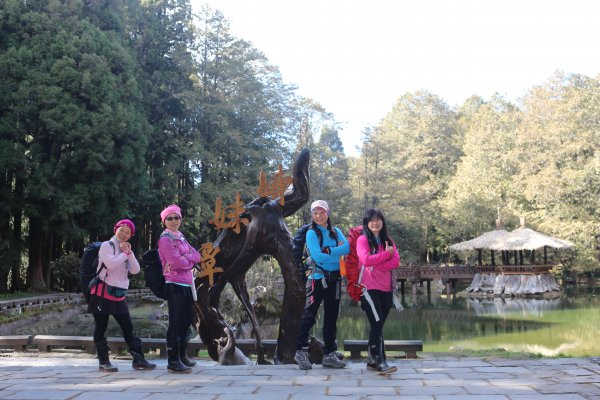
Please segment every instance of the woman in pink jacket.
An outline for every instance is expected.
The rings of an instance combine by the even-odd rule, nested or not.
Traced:
[[[138,274],[141,269],[128,240],[135,234],[135,225],[130,219],[123,219],[114,224],[114,235],[110,240],[103,242],[99,250],[97,271],[98,279],[91,289],[90,301],[88,305],[88,312],[93,314],[95,325],[93,336],[99,362],[99,370],[105,372],[117,372],[118,368],[110,364],[108,344],[105,335],[111,314],[121,328],[126,343],[133,358],[132,367],[137,370],[152,370],[157,366],[145,360],[141,339],[135,336],[132,322],[126,300],[126,296],[129,285],[128,274]]]
[[[188,374],[196,363],[188,358],[186,350],[190,339],[190,328],[192,321],[193,304],[196,294],[196,290],[194,284],[193,267],[201,261],[199,252],[190,245],[179,230],[182,219],[181,209],[176,205],[170,205],[161,212],[161,219],[166,228],[158,241],[158,251],[162,263],[165,280],[165,292],[168,303],[169,323],[167,333],[168,371]]]
[[[395,286],[392,271],[399,266],[400,258],[394,242],[388,235],[383,214],[379,209],[368,209],[363,219],[363,233],[357,240],[357,253],[361,267],[358,283],[363,287],[363,294],[361,298],[361,307],[365,312],[370,324],[367,368],[375,369],[382,374],[390,374],[396,372],[397,368],[387,364],[384,348],[383,329],[386,319],[393,304],[393,291]]]

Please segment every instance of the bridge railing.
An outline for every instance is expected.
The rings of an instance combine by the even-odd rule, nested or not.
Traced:
[[[553,265],[481,265],[438,265],[427,264],[423,265],[415,265],[401,266],[395,270],[395,276],[397,280],[414,279],[441,279],[464,278],[471,278],[478,273],[526,274],[539,274],[548,272],[552,269]]]

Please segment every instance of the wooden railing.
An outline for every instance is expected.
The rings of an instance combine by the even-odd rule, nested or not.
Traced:
[[[77,304],[84,303],[84,299],[82,293],[53,293],[50,294],[33,297],[22,298],[0,301],[0,313],[15,312],[22,312],[31,309],[37,309],[46,306],[65,304]],[[151,295],[150,289],[145,288],[143,289],[129,289],[127,296],[129,298],[134,298],[142,296]]]
[[[481,266],[469,265],[458,265],[454,266],[444,265],[411,265],[399,267],[396,271],[396,276],[397,280],[443,279],[466,279],[471,278],[478,273],[493,273],[516,274],[538,274],[547,272],[552,269],[552,265],[501,265],[497,266],[485,265]]]

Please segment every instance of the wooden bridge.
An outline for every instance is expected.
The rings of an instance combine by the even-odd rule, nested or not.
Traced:
[[[459,279],[468,279],[472,280],[476,273],[498,273],[510,275],[514,274],[531,275],[546,273],[552,269],[553,265],[428,265],[415,265],[401,266],[395,270],[395,274],[396,280],[400,282],[400,288],[403,296],[405,292],[405,282],[411,282],[413,295],[417,295],[417,290],[425,281],[427,286],[427,293],[431,294],[431,281],[436,280],[441,280],[446,287],[447,294],[455,293],[456,289],[456,281]]]

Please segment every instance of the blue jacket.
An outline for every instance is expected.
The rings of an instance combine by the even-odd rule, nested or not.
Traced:
[[[322,247],[330,247],[330,254],[322,253],[317,234],[313,229],[308,229],[306,236],[306,245],[310,253],[311,258],[313,259],[319,268],[328,271],[339,271],[340,267],[339,260],[341,256],[349,254],[350,248],[349,244],[345,237],[338,228],[334,228],[337,235],[337,239],[330,238],[328,230],[318,225],[317,228],[321,231],[323,238],[323,242]],[[324,276],[317,271],[308,278],[320,279]],[[343,243],[338,246],[338,242]]]

